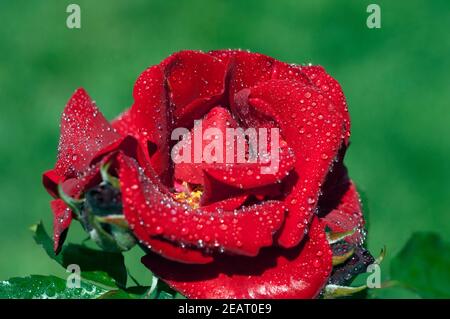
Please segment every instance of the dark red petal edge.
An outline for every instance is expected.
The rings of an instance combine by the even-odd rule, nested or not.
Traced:
[[[365,223],[362,211],[361,201],[355,185],[350,179],[346,168],[343,162],[347,147],[343,146],[340,151],[337,160],[328,174],[321,190],[322,194],[320,197],[318,205],[318,215],[333,232],[344,232],[354,230],[356,232],[351,236],[345,238],[347,242],[360,245],[365,241],[365,231],[364,227]]]
[[[332,267],[332,254],[325,235],[324,225],[315,217],[312,222],[310,231],[302,244],[295,248],[286,250],[274,247],[263,249],[259,255],[253,258],[238,256],[224,256],[207,265],[188,265],[172,262],[155,254],[150,254],[142,258],[143,263],[153,272],[173,288],[189,298],[235,298],[239,299],[260,298],[280,299],[285,298],[316,298],[329,278]]]
[[[301,71],[308,76],[311,81],[322,93],[326,97],[333,102],[334,105],[339,109],[341,113],[344,117],[345,129],[345,144],[348,146],[350,135],[350,119],[348,111],[347,103],[342,89],[339,83],[332,77],[328,74],[322,66],[301,66]]]
[[[160,238],[183,245],[192,246],[196,248],[223,251],[231,253],[253,256],[257,255],[261,247],[272,245],[274,232],[282,225],[284,213],[284,205],[276,201],[268,201],[263,204],[232,211],[223,211],[219,209],[212,212],[208,212],[201,209],[193,209],[187,205],[177,202],[158,187],[146,176],[140,171],[135,161],[124,156],[119,156],[120,169],[119,171],[125,216],[132,227],[136,227],[137,216],[147,236],[139,239],[145,240],[149,237]]]
[[[70,99],[66,106],[61,119],[61,132],[58,150],[58,158],[55,167],[55,173],[60,176],[65,178],[74,177],[88,169],[90,162],[95,154],[100,150],[118,140],[120,136],[103,116],[99,111],[84,89],[78,89]]]
[[[164,70],[170,99],[173,108],[172,114],[175,127],[190,127],[193,123],[193,119],[199,119],[212,107],[218,103],[222,98],[225,91],[225,81],[228,68],[228,64],[212,56],[199,51],[180,51],[172,55],[163,61],[159,66]]]
[[[327,226],[334,232],[343,232],[355,229],[355,233],[345,239],[348,242],[354,244],[362,245],[365,239],[365,231],[364,227],[365,223],[360,200],[356,187],[351,180],[349,186],[341,198],[337,207],[332,210],[322,218],[326,226]]]
[[[225,155],[229,148],[225,140],[227,128],[235,128],[239,127],[228,110],[220,106],[215,106],[206,114],[202,118],[201,126],[196,126],[189,131],[190,143],[185,141],[184,142],[186,147],[191,150],[190,158],[190,162],[187,163],[183,162],[175,164],[174,175],[176,179],[188,182],[194,184],[205,184],[203,171],[205,167],[213,165],[213,163],[205,163],[205,161],[198,163],[195,158],[195,151],[201,151],[202,155],[206,147],[212,140],[204,139],[204,134],[209,129],[218,130],[222,133],[223,159],[225,161]],[[202,148],[198,149],[199,145],[197,145],[199,141],[202,143]],[[210,136],[210,138],[214,138],[214,136]]]
[[[321,187],[336,156],[343,140],[344,124],[343,117],[331,101],[324,97],[322,93],[313,87],[291,81],[281,80],[272,80],[259,84],[250,90],[243,90],[235,96],[238,106],[236,110],[241,114],[241,119],[256,122],[261,121],[264,117],[274,119],[288,145],[294,150],[296,160],[295,173],[298,178],[285,201],[288,208],[288,214],[283,228],[278,240],[279,244],[288,248],[293,247],[299,243],[303,236],[312,217],[315,212]],[[261,127],[267,123],[256,124]],[[264,115],[259,117],[258,113]]]
[[[56,198],[60,195],[58,195],[57,187],[64,179],[64,178],[58,175],[54,169],[52,169],[43,173],[42,180],[42,182],[44,186],[47,191],[52,197]]]
[[[201,130],[197,126],[191,131],[190,136],[191,142],[188,146],[191,150],[190,163],[180,163],[175,165],[175,177],[181,180],[196,184],[208,185],[205,179],[204,172],[225,184],[238,188],[245,189],[259,187],[276,183],[283,179],[293,167],[295,162],[295,157],[293,152],[282,139],[277,140],[279,148],[277,156],[272,159],[269,158],[269,163],[262,163],[262,155],[253,163],[244,161],[241,163],[237,162],[237,157],[235,154],[232,163],[227,163],[226,155],[237,147],[234,144],[227,142],[227,128],[237,128],[237,123],[232,117],[228,110],[221,107],[215,107],[203,118]],[[214,142],[222,143],[223,148],[222,163],[195,163],[194,152],[197,149],[192,150],[192,143],[196,147],[195,135],[200,133],[203,143],[203,147],[200,151],[204,152],[207,145],[211,142],[202,138],[204,132],[211,128],[218,130],[222,133],[221,139],[215,140]],[[266,146],[268,154],[272,155],[271,150],[272,149],[270,132],[267,132],[268,141]],[[241,140],[246,141],[242,132]],[[246,152],[248,149],[248,143],[246,142]],[[255,131],[256,135],[261,132]]]
[[[65,204],[60,198],[55,200],[51,201],[51,208],[53,212],[53,230],[54,250],[57,254],[60,250],[66,233],[71,223],[72,219],[72,212]]]
[[[138,77],[133,90],[134,103],[131,108],[114,120],[112,124],[123,136],[130,135],[137,139],[146,157],[158,175],[162,176],[167,173],[169,162],[169,112],[164,73],[159,66],[154,66],[147,69]]]
[[[213,261],[212,257],[203,253],[202,251],[188,248],[182,248],[176,243],[153,238],[147,232],[144,226],[144,222],[140,217],[136,209],[130,208],[132,205],[129,201],[129,197],[125,197],[122,192],[122,197],[124,208],[124,215],[128,222],[130,227],[134,234],[139,240],[140,243],[147,248],[171,260],[188,264],[190,263],[201,264],[208,263]],[[123,164],[119,166],[119,172],[123,172]],[[123,155],[119,156],[119,158],[123,162]],[[157,179],[155,178],[154,182],[157,183]],[[127,160],[131,162],[131,159]],[[163,187],[161,184],[159,187]]]

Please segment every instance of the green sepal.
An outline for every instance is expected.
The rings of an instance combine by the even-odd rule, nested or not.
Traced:
[[[72,198],[63,191],[62,184],[58,184],[57,188],[58,194],[61,200],[63,200],[66,205],[70,208],[75,215],[79,218],[81,217],[81,210],[83,206],[84,201],[82,200]]]
[[[357,227],[353,229],[348,231],[342,232],[328,232],[326,233],[328,242],[330,245],[340,241],[348,237],[353,235],[357,231]]]
[[[354,247],[347,252],[341,255],[336,255],[332,256],[332,265],[335,266],[345,263],[354,253],[355,251]]]
[[[100,167],[100,171],[103,182],[106,182],[110,184],[115,188],[119,189],[120,188],[120,184],[119,179],[109,174],[109,170],[111,163],[106,163]]]
[[[378,257],[376,258],[375,259],[374,263],[377,264],[381,264],[384,259],[385,258],[387,249],[385,245],[381,250],[381,251]]]
[[[323,298],[326,299],[331,299],[343,297],[347,297],[353,295],[366,289],[367,287],[366,285],[358,286],[359,287],[342,286],[331,284],[328,285],[324,287]]]

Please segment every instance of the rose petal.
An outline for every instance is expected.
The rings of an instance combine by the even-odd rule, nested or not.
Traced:
[[[193,128],[190,134],[190,143],[189,147],[191,151],[190,162],[186,163],[182,162],[175,165],[175,178],[181,180],[196,184],[208,185],[204,179],[204,173],[208,173],[213,178],[220,181],[224,184],[243,189],[259,187],[276,183],[286,176],[293,167],[295,162],[295,158],[294,154],[287,144],[281,140],[277,141],[280,148],[277,154],[271,152],[272,146],[270,141],[271,137],[271,132],[266,132],[266,136],[259,134],[259,131],[255,131],[257,140],[254,146],[259,147],[259,138],[268,138],[267,145],[267,154],[271,157],[267,163],[262,163],[261,152],[259,152],[259,156],[254,163],[246,162],[245,156],[249,149],[249,144],[246,140],[244,134],[239,137],[229,136],[227,129],[235,129],[238,127],[236,122],[232,117],[228,110],[222,107],[215,107],[203,118],[201,128],[197,126]],[[211,162],[206,158],[200,158],[201,163],[195,163],[196,159],[194,154],[209,155],[207,148],[211,141],[203,139],[204,134],[212,129],[217,130],[221,135],[221,140],[216,140],[222,148],[222,154],[219,155],[215,154],[218,158],[218,162]],[[241,151],[246,152],[241,155],[242,159],[237,155],[239,150],[237,144],[238,137],[245,144]],[[195,134],[200,134],[200,141],[196,141]],[[205,193],[211,193],[206,188]],[[198,145],[197,145],[201,141],[200,150]],[[233,139],[232,144],[229,139]],[[229,159],[229,154],[233,155]]]
[[[161,237],[182,244],[195,246],[199,248],[222,249],[226,252],[255,256],[261,247],[270,246],[273,240],[272,235],[282,224],[284,212],[284,207],[281,202],[271,201],[234,211],[224,211],[206,212],[201,209],[194,210],[187,205],[179,203],[164,193],[143,174],[139,172],[137,164],[131,159],[124,156],[119,156],[120,169],[119,171],[125,215],[127,216],[127,211],[134,211],[143,222],[143,227],[148,235],[154,237]],[[137,221],[129,220],[131,225]]]
[[[242,189],[225,184],[206,174],[205,175],[205,180],[204,191],[201,198],[201,208],[207,210],[208,207],[220,207],[226,210],[233,210],[241,206],[245,202],[253,196],[257,201],[261,201],[265,199],[279,199],[283,197],[282,187],[283,185],[279,183],[247,189]]]
[[[294,167],[295,157],[291,149],[285,144],[279,149],[278,159],[272,158],[268,164],[257,163],[216,164],[212,166],[205,166],[204,169],[210,176],[228,185],[243,189],[247,189],[265,186],[277,183],[287,176],[289,171]],[[268,152],[270,153],[270,148]]]
[[[160,278],[166,282],[173,288],[189,298],[236,298],[240,299],[257,298],[270,298],[274,299],[289,298],[316,298],[329,278],[332,266],[332,254],[324,232],[324,225],[315,218],[312,223],[310,231],[303,244],[291,250],[285,250],[275,247],[262,250],[258,256],[251,258],[234,256],[218,258],[215,262],[207,265],[185,265],[169,261],[154,254],[146,255],[142,260],[145,265]]]
[[[43,181],[44,185],[51,196],[55,198],[59,198],[58,185],[61,185],[64,193],[71,197],[76,198],[83,192],[86,186],[95,184],[97,182],[95,178],[98,172],[99,165],[97,165],[89,169],[84,172],[78,177],[65,179],[56,174],[54,170],[47,171],[43,175]]]
[[[172,114],[175,122],[175,126],[192,126],[193,119],[199,119],[222,98],[225,90],[225,80],[227,73],[228,65],[220,60],[207,54],[197,51],[182,51],[172,55],[161,63],[161,67],[164,68],[167,79],[167,83],[169,90],[169,95],[174,108]]]
[[[153,252],[155,252],[160,255],[169,260],[186,264],[206,264],[214,261],[212,256],[206,254],[202,251],[185,247],[180,247],[173,243],[166,241],[155,239],[148,239],[148,244]]]
[[[165,77],[163,72],[159,66],[154,66],[147,69],[138,77],[133,90],[134,103],[131,108],[122,114],[115,120],[113,121],[113,125],[122,136],[130,135],[137,139],[146,157],[158,175],[168,180],[169,154],[169,115],[167,95],[164,84],[165,82]]]
[[[350,119],[348,111],[347,103],[342,89],[339,83],[332,77],[328,74],[322,66],[305,66],[301,68],[302,72],[308,76],[312,82],[322,93],[326,97],[332,102],[341,113],[344,117],[345,129],[345,144],[348,145],[350,134]]]
[[[209,205],[202,205],[202,210],[207,211],[213,212],[218,210],[231,211],[232,211],[240,207],[245,201],[248,197],[247,193],[240,195],[236,195],[233,197],[228,198],[208,204]]]
[[[140,217],[135,209],[125,209],[124,214],[133,233],[145,247],[158,254],[168,259],[179,262],[189,264],[205,264],[213,261],[212,256],[206,255],[202,251],[189,248],[182,248],[171,242],[153,238],[149,236],[143,226],[144,224]]]
[[[228,205],[233,203],[237,204],[241,201],[233,198],[240,198],[244,201],[243,195],[245,198],[251,194],[238,188],[225,184],[212,177],[205,173],[204,178],[204,190],[201,199],[201,206],[209,206],[215,204],[220,205],[219,203],[224,201],[229,200]],[[234,209],[239,207],[242,203],[239,204],[239,205],[233,208]]]
[[[365,232],[364,227],[365,223],[364,219],[359,195],[353,182],[350,181],[350,183],[346,191],[342,197],[337,207],[325,215],[322,219],[329,228],[334,232],[343,232],[356,229],[355,234],[346,238],[345,240],[350,243],[361,245],[365,239]]]
[[[289,211],[282,231],[278,240],[283,247],[292,247],[298,244],[302,238],[313,215],[317,204],[320,188],[336,155],[343,140],[343,134],[344,124],[342,116],[335,106],[316,89],[305,85],[283,80],[272,80],[263,83],[250,90],[244,90],[236,95],[236,100],[239,105],[237,109],[241,114],[242,119],[255,122],[260,121],[263,117],[254,114],[261,113],[267,117],[275,120],[285,141],[294,151],[296,159],[295,174],[299,177],[285,201]]]
[[[132,135],[130,134],[132,127],[130,113],[131,108],[130,108],[128,109],[127,109],[116,117],[116,118],[111,121],[111,124],[116,131],[117,132],[121,135],[123,136]]]
[[[246,51],[234,50],[220,50],[208,52],[211,55],[221,59],[230,64],[229,89],[228,87],[229,94],[228,98],[232,110],[235,111],[236,106],[234,98],[235,94],[241,90],[247,88],[249,88],[257,84],[271,79],[275,60],[271,57],[257,53],[251,53]]]
[[[262,54],[239,50],[219,50],[215,51],[210,51],[209,54],[222,60],[226,63],[230,64],[230,80],[229,97],[231,106],[235,107],[234,95],[242,89],[251,88],[259,83],[267,81],[271,79],[288,80],[309,85],[312,83],[308,76],[302,71],[302,67],[294,64],[290,64],[275,60],[271,57]]]
[[[293,81],[307,85],[311,85],[312,83],[311,79],[303,72],[303,67],[293,64],[288,64],[280,61],[276,61],[273,70],[271,78],[272,79]]]
[[[44,186],[50,195],[55,198],[59,198],[58,189],[58,185],[62,184],[63,191],[68,195],[77,199],[82,194],[87,187],[93,186],[101,181],[98,180],[100,166],[110,161],[112,158],[115,152],[120,151],[127,155],[137,159],[142,167],[147,167],[148,164],[135,139],[130,136],[125,137],[121,138],[102,149],[93,155],[88,167],[85,171],[78,173],[76,177],[68,178],[58,175],[55,169],[44,172],[42,179]]]
[[[55,168],[55,173],[62,177],[73,177],[87,169],[92,158],[98,151],[118,140],[120,136],[103,116],[89,97],[84,89],[78,89],[71,98],[67,104],[61,118],[61,132],[58,150],[58,159]]]
[[[343,163],[343,159],[345,152],[345,147],[340,151],[340,160],[333,166],[333,170],[329,173],[322,188],[322,194],[319,200],[318,206],[319,210],[318,215],[329,228],[334,232],[344,232],[356,229],[355,233],[345,239],[347,242],[360,245],[364,242],[365,236],[365,232],[364,227],[365,223],[362,211],[360,198],[355,185],[348,177],[347,170]]]
[[[53,230],[54,250],[56,254],[59,252],[66,236],[67,231],[71,223],[72,219],[72,213],[70,209],[66,205],[62,199],[57,199],[50,202],[53,213]]]
[[[222,136],[222,144],[217,146],[222,146],[222,160],[226,162],[226,153],[232,151],[226,141],[226,132],[227,128],[236,128],[238,125],[228,110],[220,106],[216,106],[209,111],[202,119],[201,126],[197,126],[192,129],[190,135],[190,144],[186,146],[191,150],[190,162],[187,163],[183,162],[175,164],[174,175],[176,179],[188,182],[194,184],[199,184],[204,185],[204,170],[206,166],[214,165],[204,162],[203,156],[205,149],[211,142],[214,136],[211,136],[210,139],[204,139],[204,133],[210,130],[217,130],[221,132]],[[200,137],[198,142],[195,137],[196,133]],[[202,155],[198,161],[195,157],[197,155]]]
[[[57,187],[64,179],[65,178],[57,174],[57,172],[53,169],[52,169],[43,173],[42,180],[44,186],[47,191],[52,197],[56,198],[60,195],[58,195]]]

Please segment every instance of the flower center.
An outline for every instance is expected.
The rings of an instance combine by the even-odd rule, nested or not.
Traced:
[[[202,185],[193,185],[184,181],[176,187],[176,191],[173,194],[173,198],[178,202],[187,204],[191,207],[195,209],[199,208],[202,195],[203,195],[203,189]]]

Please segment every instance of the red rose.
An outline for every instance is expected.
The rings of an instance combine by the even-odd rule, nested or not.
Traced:
[[[316,298],[326,284],[333,281],[333,256],[342,246],[332,249],[326,227],[333,232],[357,231],[345,239],[347,246],[359,247],[364,239],[364,224],[358,194],[353,183],[349,180],[343,161],[350,134],[350,122],[344,95],[339,84],[319,66],[301,66],[284,63],[263,55],[243,51],[228,50],[208,52],[184,51],[172,55],[159,64],[144,71],[137,80],[133,91],[134,105],[110,124],[101,114],[83,89],[77,90],[68,103],[62,116],[60,144],[55,168],[45,173],[43,181],[53,200],[55,248],[57,252],[73,217],[80,220],[88,232],[95,232],[98,243],[105,249],[129,249],[116,233],[117,220],[111,217],[123,214],[132,233],[149,252],[142,260],[157,276],[189,298]],[[195,161],[195,154],[188,155],[193,161],[180,163],[172,160],[174,142],[171,135],[175,128],[184,127],[190,132],[184,136],[195,142],[194,120],[202,120],[203,129],[214,129],[225,136],[227,129],[248,128],[279,129],[280,136],[265,135],[268,151],[278,151],[274,170],[262,174],[263,162],[219,162]],[[223,145],[227,151],[231,144],[221,140],[218,145]],[[248,140],[245,145],[247,151],[253,147]]]

